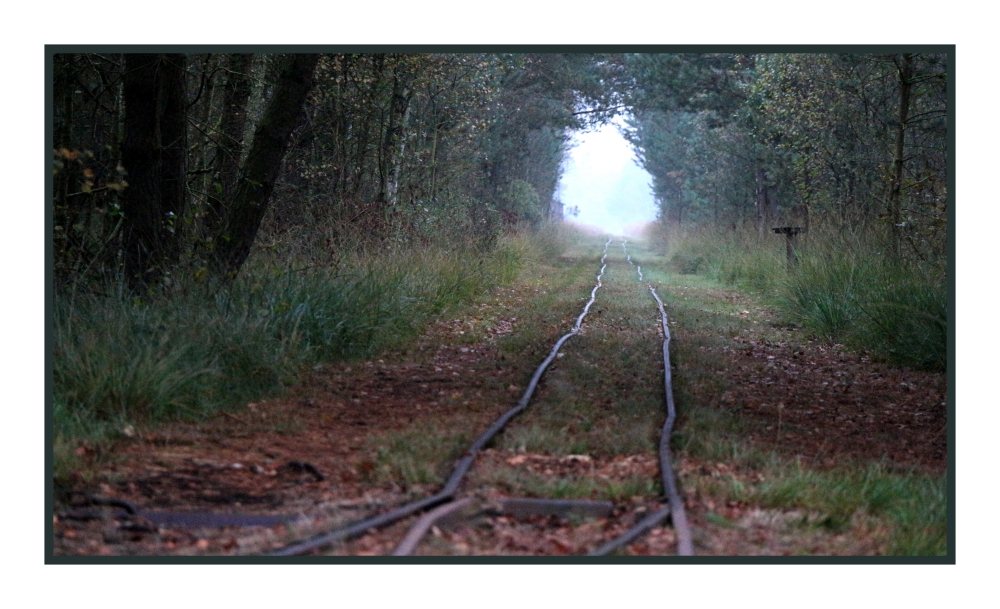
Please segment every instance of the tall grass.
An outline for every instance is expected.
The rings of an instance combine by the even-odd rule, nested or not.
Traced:
[[[947,287],[943,281],[935,281],[924,269],[912,264],[894,262],[884,257],[853,252],[843,252],[838,255],[821,252],[805,256],[798,272],[789,276],[783,286],[781,304],[788,314],[810,329],[827,338],[871,351],[881,358],[915,368],[944,369],[947,363]]]
[[[806,236],[798,249],[798,266],[789,272],[785,252],[785,239],[778,235],[738,231],[716,232],[707,231],[670,232],[661,236],[672,268],[677,273],[701,273],[764,296],[786,314],[790,322],[800,324],[825,339],[869,351],[878,357],[897,364],[918,368],[943,370],[947,361],[947,286],[942,269],[945,261],[924,261],[892,258],[884,253],[888,251],[879,235],[825,231],[821,228]]]
[[[235,283],[218,291],[199,284],[176,286],[170,295],[144,300],[134,298],[114,282],[88,293],[57,294],[54,303],[53,410],[57,477],[73,468],[75,448],[82,442],[105,447],[128,428],[181,418],[195,419],[278,391],[308,366],[325,361],[367,357],[411,340],[428,320],[490,288],[513,281],[523,257],[547,244],[534,244],[530,236],[507,240],[487,253],[471,247],[432,247],[342,261],[334,267],[298,270],[261,264],[245,270]]]

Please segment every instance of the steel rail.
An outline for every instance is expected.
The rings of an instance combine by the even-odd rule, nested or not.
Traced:
[[[623,534],[591,552],[588,556],[598,556],[605,555],[630,543],[661,522],[669,516],[678,539],[678,556],[694,556],[691,532],[687,520],[683,500],[677,488],[669,444],[676,415],[676,409],[673,396],[669,354],[670,335],[668,325],[668,319],[662,301],[651,284],[647,283],[647,287],[656,301],[660,312],[663,337],[664,384],[666,399],[667,417],[661,430],[659,449],[661,472],[667,506],[651,514]],[[642,281],[641,266],[635,265],[628,256],[624,240],[622,245],[630,265],[636,266],[640,281]]]
[[[393,552],[392,556],[408,556],[414,551],[428,531],[441,518],[470,505],[473,501],[471,496],[441,505],[422,516],[414,525]]]
[[[561,518],[567,518],[572,516],[606,518],[613,513],[614,505],[611,501],[533,498],[529,497],[511,498],[500,499],[497,507],[486,507],[480,506],[475,510],[464,510],[473,513],[472,518],[484,515],[495,516],[507,514],[517,518],[533,516],[553,516]],[[450,518],[455,512],[460,512],[475,502],[471,496],[441,505],[420,517],[394,551],[392,556],[403,556],[412,554],[431,528],[447,518],[449,524],[470,515],[468,514]]]
[[[669,352],[671,338],[668,327],[668,320],[662,301],[650,283],[646,285],[656,301],[661,315],[661,321],[664,337],[663,345],[664,383],[668,415],[661,431],[660,448],[660,457],[662,465],[662,476],[669,505],[672,523],[678,538],[678,554],[682,556],[693,556],[693,544],[684,506],[684,502],[677,489],[670,448],[670,441],[676,416],[676,409],[673,396]]]
[[[274,526],[280,524],[286,524],[297,519],[298,515],[290,514],[267,515],[263,514],[200,512],[186,511],[142,511],[129,501],[119,498],[105,497],[81,493],[87,504],[114,508],[114,510],[89,510],[83,509],[71,510],[58,514],[61,519],[86,520],[127,517],[140,519],[159,527],[203,528]]]
[[[350,524],[302,542],[291,544],[268,554],[265,556],[293,556],[306,554],[334,543],[361,535],[371,530],[385,527],[422,510],[428,509],[451,500],[479,451],[515,416],[526,408],[544,372],[556,357],[559,350],[568,339],[579,333],[584,318],[595,300],[597,291],[602,285],[601,279],[606,268],[607,247],[613,239],[609,239],[604,248],[604,254],[600,261],[602,267],[596,278],[597,283],[592,291],[589,299],[571,331],[558,340],[548,356],[536,370],[524,394],[516,406],[502,415],[464,452],[442,490],[432,496],[406,504],[389,512]]]

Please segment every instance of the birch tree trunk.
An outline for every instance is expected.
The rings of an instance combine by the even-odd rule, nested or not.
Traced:
[[[395,204],[395,189],[398,179],[398,162],[401,155],[400,149],[405,120],[413,92],[394,69],[388,126],[384,136],[380,157],[379,172],[380,185],[377,201],[384,207],[387,203],[391,206]]]
[[[897,69],[899,88],[899,108],[896,132],[892,180],[889,196],[888,214],[891,225],[892,246],[894,256],[898,258],[901,250],[902,228],[901,199],[902,201],[906,125],[909,113],[913,71],[913,54],[902,54],[901,60],[894,57]]]

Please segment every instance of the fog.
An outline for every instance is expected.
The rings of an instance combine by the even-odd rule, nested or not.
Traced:
[[[612,123],[596,131],[575,133],[573,146],[564,162],[563,172],[557,192],[567,211],[567,220],[577,223],[597,227],[607,233],[617,235],[627,234],[634,235],[642,225],[656,219],[656,208],[651,191],[651,179],[648,173],[637,165],[631,147]],[[573,207],[579,208],[579,215],[573,218],[568,212]]]

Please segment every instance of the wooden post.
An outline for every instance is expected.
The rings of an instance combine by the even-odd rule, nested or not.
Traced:
[[[806,232],[806,228],[802,227],[776,227],[772,229],[775,233],[786,235],[786,248],[787,270],[791,274],[798,265],[798,261],[795,250],[797,239],[797,235],[801,233]]]

